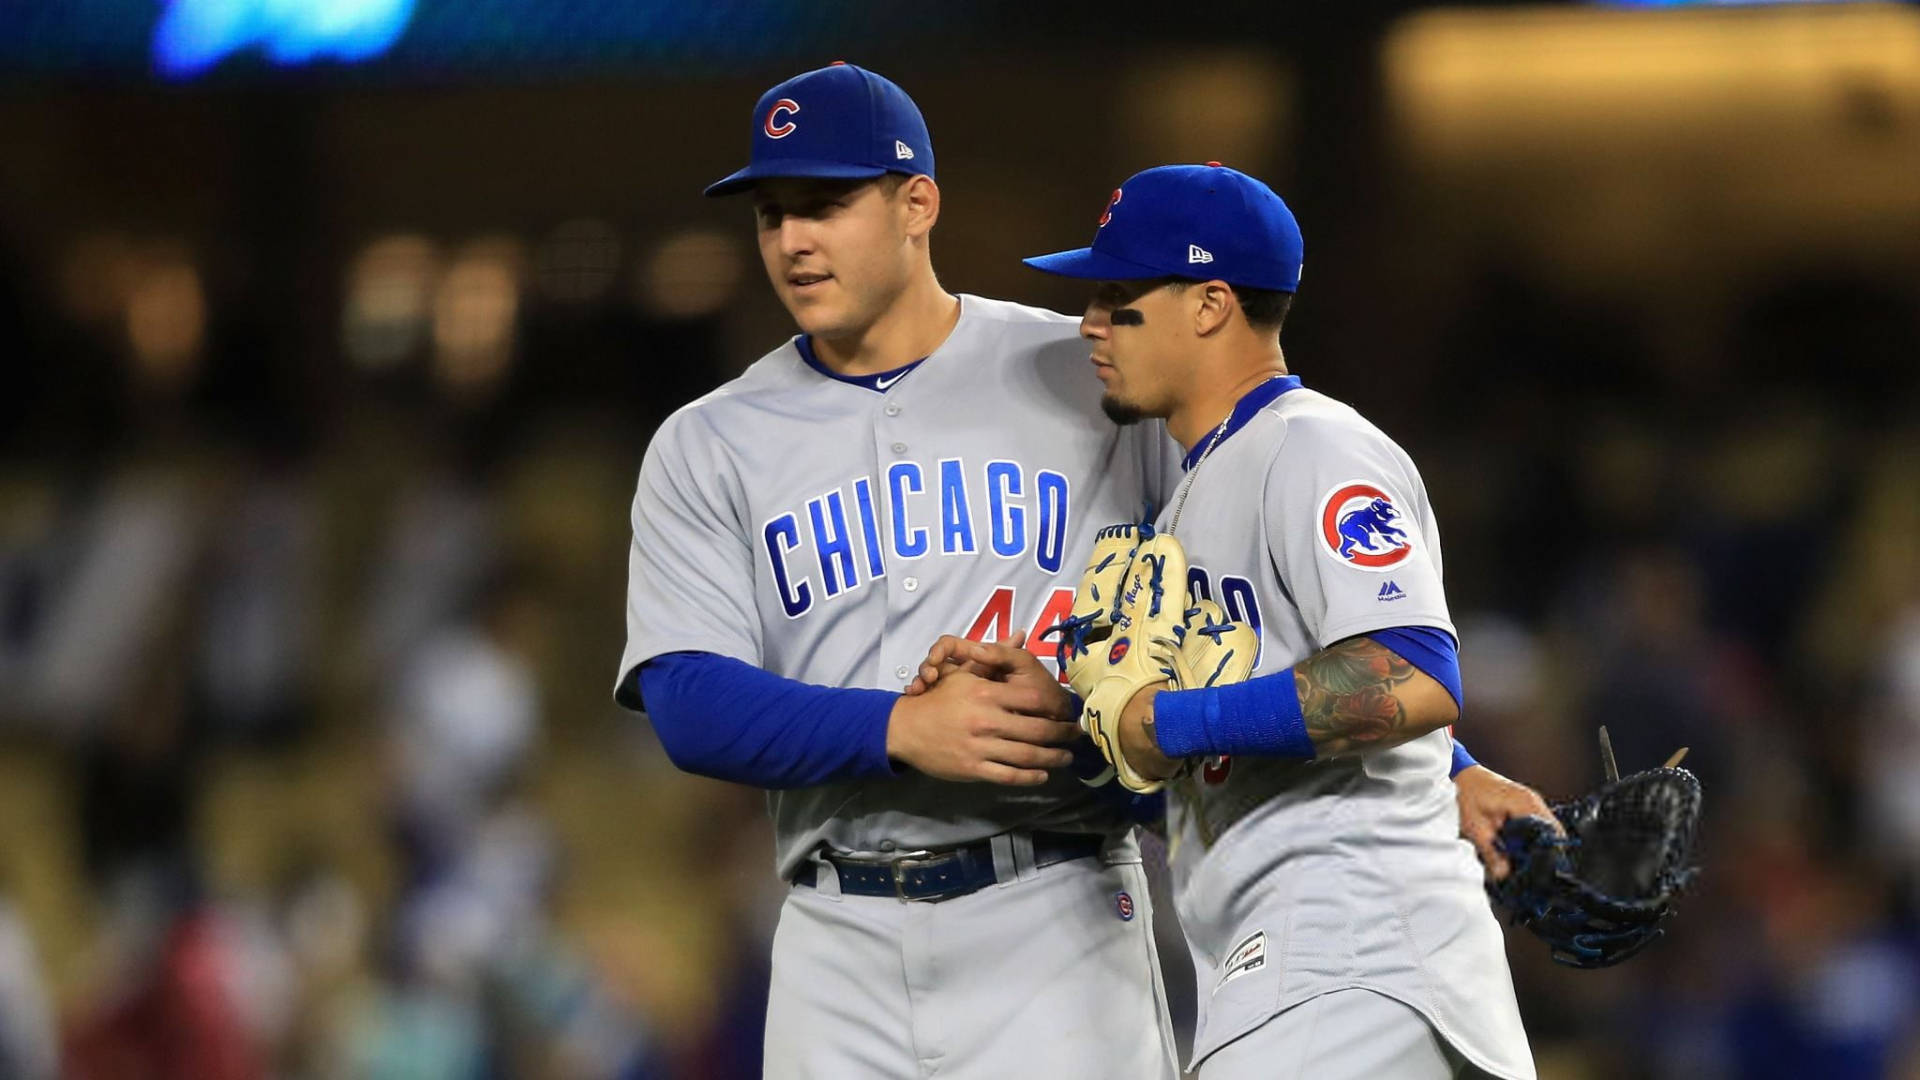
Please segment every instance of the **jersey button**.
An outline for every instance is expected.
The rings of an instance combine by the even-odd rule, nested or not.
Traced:
[[[896,842],[890,839],[880,841],[878,846],[881,851],[887,852],[891,852],[895,850],[897,846]]]
[[[891,445],[891,451],[897,454],[906,452],[907,447],[903,442],[896,442]]]
[[[885,414],[890,417],[899,415],[902,410],[898,404],[890,403],[884,409]]]
[[[919,584],[917,578],[913,577],[908,577],[903,580],[902,585],[903,589],[908,592],[913,592],[917,590]]]
[[[895,673],[896,677],[903,681],[907,680],[911,674],[910,669],[904,665],[896,668]]]

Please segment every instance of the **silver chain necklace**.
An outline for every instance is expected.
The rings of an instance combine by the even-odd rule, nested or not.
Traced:
[[[1214,431],[1191,468],[1189,469],[1179,492],[1173,514],[1165,531],[1170,535],[1175,532],[1187,497],[1197,472],[1224,435],[1232,418],[1232,410]]]

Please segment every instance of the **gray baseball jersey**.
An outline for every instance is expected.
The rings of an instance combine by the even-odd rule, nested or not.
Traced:
[[[1209,758],[1177,786],[1169,809],[1176,905],[1195,957],[1201,1017],[1194,1043],[1195,1062],[1292,1006],[1339,988],[1368,988],[1411,1005],[1474,1064],[1500,1077],[1534,1076],[1507,966],[1502,935],[1482,890],[1482,872],[1470,846],[1459,838],[1448,733],[1437,731],[1387,750],[1328,760]],[[1255,677],[1282,671],[1340,639],[1402,625],[1452,630],[1443,591],[1438,531],[1420,478],[1408,455],[1358,413],[1288,377],[1255,392],[1272,398],[1196,464],[1176,532],[1190,557],[1190,592],[1218,600],[1232,617],[1255,624],[1262,640]]]
[[[1176,447],[1158,424],[1118,430],[1099,410],[1100,384],[1087,370],[1087,349],[1071,316],[965,295],[957,327],[929,359],[880,391],[827,377],[807,364],[792,341],[770,352],[738,378],[674,414],[656,433],[643,465],[633,506],[626,644],[619,680],[651,657],[686,649],[733,657],[805,683],[901,690],[941,633],[995,640],[1018,628],[1047,627],[1069,612],[1082,556],[1103,524],[1140,518],[1148,499],[1178,472]],[[1064,770],[1043,787],[945,783],[917,773],[769,793],[780,873],[787,877],[816,846],[872,855],[967,843],[1016,828],[1119,833],[1125,822]]]

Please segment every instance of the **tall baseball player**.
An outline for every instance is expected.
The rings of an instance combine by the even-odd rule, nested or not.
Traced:
[[[930,139],[917,107],[894,83],[856,66],[834,65],[779,83],[755,105],[751,164],[707,189],[711,195],[751,192],[762,259],[776,293],[802,330],[731,382],[671,416],[649,445],[633,506],[627,632],[615,697],[647,712],[670,757],[684,770],[768,789],[780,875],[792,884],[775,937],[765,1056],[767,1076],[1162,1076],[1174,1072],[1128,800],[1084,785],[1069,764],[1078,731],[1057,680],[1029,657],[1026,675],[997,682],[958,672],[922,695],[900,693],[938,636],[1019,643],[1026,627],[1053,625],[1072,610],[1075,559],[1104,522],[1135,518],[1179,477],[1178,450],[1158,423],[1118,429],[1104,417],[1072,317],[942,290],[932,271],[928,238],[941,210]],[[1530,810],[1525,789],[1489,774],[1462,782],[1462,820],[1494,821]]]
[[[779,83],[755,105],[751,164],[708,188],[709,195],[751,192],[766,273],[802,332],[664,423],[648,448],[633,505],[628,630],[616,697],[648,712],[669,756],[685,770],[768,788],[780,875],[793,883],[775,935],[765,1053],[768,1077],[1168,1076],[1174,1072],[1151,942],[1148,897],[1124,804],[1082,784],[1068,766],[1077,732],[1057,687],[959,677],[912,699],[901,694],[931,642],[946,632],[996,641],[1070,610],[1076,559],[1102,522],[1140,515],[1147,495],[1177,473],[1177,450],[1156,425],[1120,430],[1103,418],[1071,317],[942,290],[929,259],[929,235],[941,211],[932,148],[920,111],[897,85],[857,66],[833,65]]]
[[[1113,196],[1091,247],[1025,260],[1043,271],[1100,282],[1080,324],[1115,421],[1160,418],[1186,451],[1184,479],[1156,523],[1160,535],[1138,542],[1116,604],[1143,616],[1163,587],[1181,608],[1213,600],[1245,626],[1258,657],[1252,678],[1235,684],[1127,687],[1114,711],[1100,716],[1091,690],[1084,721],[1136,787],[1177,779],[1169,811],[1177,907],[1199,975],[1200,1015],[1192,1058],[1201,1078],[1534,1076],[1497,925],[1471,853],[1457,842],[1447,726],[1459,715],[1460,683],[1434,516],[1417,470],[1402,449],[1350,407],[1304,387],[1287,369],[1278,334],[1299,279],[1302,243],[1293,214],[1260,181],[1216,164],[1152,169],[1130,178]],[[1127,662],[1125,637],[1073,664],[1076,688]],[[1183,628],[1192,635],[1226,632],[1217,617]],[[1115,614],[1113,633],[1151,633]]]

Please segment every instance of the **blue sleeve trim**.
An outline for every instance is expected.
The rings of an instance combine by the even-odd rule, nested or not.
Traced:
[[[1163,752],[1172,758],[1208,754],[1240,754],[1311,759],[1317,755],[1304,723],[1292,667],[1281,671],[1236,684],[1160,693],[1153,699],[1155,736]]]
[[[1452,762],[1449,774],[1450,779],[1466,769],[1477,765],[1478,763],[1467,750],[1465,746],[1456,739],[1453,743]]]
[[[705,652],[677,652],[653,658],[639,667],[637,676],[651,722],[670,759],[683,771],[769,789],[799,788],[840,780],[890,777],[896,773],[886,754],[887,725],[898,695],[887,691],[816,686],[778,676],[736,659]]]
[[[1443,630],[1430,627],[1396,627],[1369,632],[1364,636],[1390,649],[1447,689],[1460,713],[1464,716],[1464,700],[1456,644],[1452,635]]]

